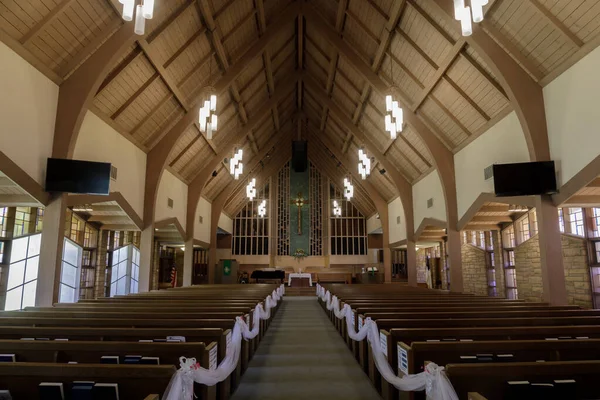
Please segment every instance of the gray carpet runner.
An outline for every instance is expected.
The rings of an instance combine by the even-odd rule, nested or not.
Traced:
[[[231,400],[308,399],[312,400],[323,399],[332,400],[381,399],[341,338],[314,297],[286,297],[247,369],[238,388]]]

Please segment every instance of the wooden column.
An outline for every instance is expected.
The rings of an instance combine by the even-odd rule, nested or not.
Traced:
[[[66,195],[61,195],[51,199],[45,209],[44,218],[44,226],[41,240],[40,257],[40,262],[37,283],[35,306],[49,306],[58,301],[58,295],[62,256],[64,244],[66,201]]]
[[[568,303],[563,262],[561,236],[558,219],[558,209],[553,203],[549,195],[536,196],[536,209],[538,224],[540,255],[543,289],[543,300],[553,305],[565,305]]]
[[[152,279],[154,242],[154,223],[152,222],[142,230],[140,240],[140,251],[139,280],[138,289],[140,293],[150,291]]]
[[[194,242],[193,237],[186,240],[185,245],[184,258],[183,256],[184,261],[183,274],[183,287],[191,286],[192,284],[193,267],[194,261]],[[212,239],[211,243],[216,241],[216,237]]]
[[[417,287],[417,277],[416,254],[416,242],[409,240],[407,240],[407,244],[406,265],[407,269],[408,281],[409,286]]]
[[[453,292],[462,292],[464,287],[463,284],[462,267],[461,263],[462,263],[461,247],[462,245],[460,237],[460,232],[455,229],[448,229],[447,239],[447,264],[450,271],[450,290]],[[449,225],[449,227],[456,225]]]

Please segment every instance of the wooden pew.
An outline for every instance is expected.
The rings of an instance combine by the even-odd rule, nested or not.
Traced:
[[[97,383],[118,383],[119,398],[130,400],[145,400],[149,394],[162,394],[176,370],[174,366],[128,365],[121,365],[117,366],[100,364],[89,364],[63,365],[59,368],[55,368],[53,364],[39,363],[0,363],[0,388],[9,390],[14,399],[38,399],[38,385],[42,382],[62,382],[65,390],[70,392],[70,386],[73,381],[93,381]]]
[[[571,379],[575,380],[574,387],[560,398],[572,400],[589,399],[598,399],[598,376],[600,376],[600,361],[568,361],[570,362],[518,363],[463,364],[451,364],[446,366],[446,372],[452,384],[460,399],[468,399],[468,392],[475,392],[489,400],[501,400],[509,398],[515,398],[514,395],[509,397],[507,381],[526,381],[538,383],[552,383],[556,380],[566,380]],[[533,399],[536,397],[524,397]]]
[[[53,363],[66,364],[70,362],[76,362],[80,364],[100,364],[102,356],[119,356],[121,360],[126,356],[132,354],[148,357],[158,357],[161,365],[168,365],[179,366],[179,357],[184,356],[189,358],[194,357],[205,368],[209,368],[209,359],[211,349],[216,346],[216,341],[206,347],[204,343],[149,343],[127,342],[97,342],[75,341],[33,341],[11,340],[0,340],[0,354],[14,354],[18,363]],[[203,399],[216,399],[216,386],[197,385],[196,392]]]
[[[410,346],[400,341],[397,345],[397,354],[398,376],[402,377],[408,374],[413,374],[422,372],[426,363],[430,361],[440,365],[463,363],[504,362],[516,362],[557,361],[592,360],[596,359],[600,353],[600,339],[582,339],[578,340],[561,340],[557,341],[541,340],[515,340],[493,341],[453,342],[413,342]],[[425,398],[424,393],[400,392],[400,399],[414,399],[421,400]],[[485,359],[480,355],[486,355]]]

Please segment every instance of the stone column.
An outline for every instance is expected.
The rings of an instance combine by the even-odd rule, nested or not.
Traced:
[[[152,279],[151,290],[158,290],[159,288],[160,261],[160,243],[155,240],[154,245],[152,263],[152,268],[153,272],[152,275]]]
[[[536,210],[538,222],[540,256],[543,288],[543,300],[553,305],[565,305],[568,303],[563,262],[561,236],[558,219],[558,210],[554,205],[549,195],[536,196]]]
[[[441,271],[442,289],[447,290],[449,281],[448,283],[447,267],[448,269],[447,262],[447,242],[445,238],[440,244],[440,260],[442,264]]]
[[[35,306],[49,306],[58,301],[58,295],[62,256],[64,245],[66,200],[67,196],[63,194],[57,197],[53,197],[45,209],[44,218],[44,226],[41,239],[40,260],[37,283]]]

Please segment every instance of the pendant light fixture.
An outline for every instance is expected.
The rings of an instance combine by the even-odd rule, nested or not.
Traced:
[[[266,200],[264,200],[259,204],[258,209],[258,216],[262,218],[266,216]]]
[[[213,86],[209,86],[204,89],[205,95],[204,100],[199,111],[199,124],[201,132],[205,133],[208,140],[212,140],[214,131],[218,130],[218,117],[216,113],[217,100],[216,91]],[[209,82],[212,78],[212,55],[209,61]]]
[[[136,6],[136,0],[119,0],[119,3],[123,4],[122,15],[123,20],[128,21],[134,21],[134,10],[135,12],[135,19],[134,32],[138,35],[143,36],[145,33],[145,20],[153,18],[154,6],[155,0],[145,0],[140,4]]]
[[[354,188],[350,179],[351,178],[344,178],[344,196],[349,202],[352,198],[354,193]]]
[[[358,150],[359,163],[358,164],[358,172],[363,180],[364,180],[370,175],[371,167],[371,161],[363,150],[362,148]]]
[[[397,97],[398,89],[394,85],[393,64],[393,60],[390,56],[390,74],[392,85],[388,94],[385,98],[386,109],[385,122],[385,130],[389,133],[392,140],[396,139],[398,133],[402,132],[403,126],[403,110],[400,106],[396,98]]]
[[[488,0],[454,0],[455,18],[456,20],[461,22],[461,29],[463,37],[472,35],[473,30],[472,23],[478,23],[482,21],[484,17],[483,10],[483,6],[488,5]],[[469,1],[470,6],[465,5]]]
[[[341,215],[341,208],[337,200],[334,200],[333,203],[333,215],[336,217],[340,217]]]
[[[243,173],[243,164],[242,160],[243,156],[243,151],[242,149],[238,149],[230,160],[230,174],[233,175],[235,180],[238,180],[239,178]]]
[[[247,198],[248,196],[250,202],[251,201],[256,197],[257,190],[256,192],[256,180],[254,177],[248,184],[246,188]]]

